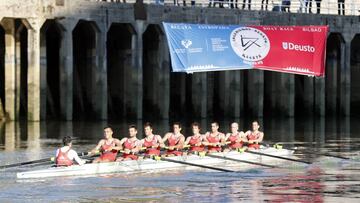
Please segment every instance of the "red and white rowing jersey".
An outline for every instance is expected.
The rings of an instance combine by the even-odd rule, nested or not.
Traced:
[[[65,152],[64,152],[60,149],[58,149],[58,150],[55,163],[56,163],[56,166],[69,166],[73,165],[73,160],[69,158],[68,154],[71,149],[70,148]]]
[[[125,149],[131,150],[137,147],[136,142],[140,141],[136,139],[134,140],[133,141],[127,138],[123,145]],[[122,157],[125,158],[129,158],[133,160],[137,160],[138,158],[138,156],[130,153],[130,154],[125,153],[124,152]]]
[[[181,136],[177,136],[176,138],[175,133],[174,135],[173,133],[169,136],[168,141],[169,146],[176,146],[179,142],[181,138]],[[166,153],[168,155],[173,155],[171,154],[178,156],[182,155],[182,152],[174,149],[172,150],[167,150]]]
[[[148,141],[145,137],[144,141],[143,146],[147,148],[146,152],[145,153],[145,154],[150,155],[160,155],[160,147],[152,148],[158,144],[158,141],[156,137],[158,136],[154,135],[152,139],[153,140]]]
[[[250,141],[257,140],[259,137],[260,136],[260,132],[256,132],[258,133],[251,132],[248,136],[247,134],[247,139]],[[260,147],[261,146],[257,143],[252,143],[254,144],[248,144],[249,149],[250,148],[259,149]]]
[[[100,158],[101,160],[105,160],[114,161],[116,160],[116,157],[118,152],[117,150],[113,150],[109,151],[109,150],[111,147],[115,147],[115,143],[113,139],[110,143],[109,142],[108,144],[106,140],[105,140],[104,144],[101,147],[101,153],[102,151]]]
[[[206,137],[209,143],[219,143],[220,141],[220,133],[219,133],[215,136],[211,136],[211,134],[208,134],[207,137]],[[208,146],[208,150],[211,151],[221,151],[221,147],[219,146]]]
[[[189,143],[190,147],[190,151],[194,151],[199,152],[204,151],[204,146],[202,145],[198,146],[194,146],[202,143],[202,139],[201,136],[195,137],[194,135],[192,136],[191,137]]]
[[[241,148],[243,144],[243,142],[242,141],[238,142],[235,142],[239,139],[240,135],[238,131],[236,134],[231,134],[228,138],[228,139],[230,142],[229,147],[233,149]]]

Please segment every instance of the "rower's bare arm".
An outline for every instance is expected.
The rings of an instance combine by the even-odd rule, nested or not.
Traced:
[[[95,148],[90,151],[91,154],[96,154],[100,149],[104,142],[104,140],[100,140]]]
[[[264,133],[261,132],[259,135],[259,137],[257,141],[259,143],[263,141]]]
[[[135,146],[131,151],[135,153],[140,151],[142,146],[142,144],[140,140],[139,140],[135,142]]]
[[[239,136],[239,142],[242,142],[240,141],[244,142],[248,142],[248,140],[244,132],[242,131],[240,131]]]
[[[118,151],[123,149],[123,145],[127,139],[128,138],[124,138],[120,140],[116,139],[115,141],[115,145],[113,148],[112,146],[110,150],[118,150]]]
[[[183,136],[182,135],[179,141],[177,146],[175,147],[178,148],[182,149],[184,147],[185,137]]]
[[[225,141],[227,141],[229,138],[231,134],[232,133],[227,133],[225,137]]]
[[[126,142],[127,138],[123,138],[119,141],[121,142],[119,143],[121,146]]]
[[[184,145],[189,145],[189,143],[191,139],[191,137],[187,137],[185,143],[184,141]]]
[[[220,143],[222,144],[226,144],[225,134],[221,133],[220,136]]]
[[[199,146],[204,145],[204,143],[205,135],[201,135],[200,143],[199,143],[194,146]]]
[[[209,141],[207,139],[208,134],[209,135],[208,131],[204,136],[203,143],[202,141],[203,145],[208,146],[210,145]]]
[[[163,140],[160,135],[155,135],[158,143],[158,146],[155,147],[161,146],[159,147],[165,147]]]
[[[170,135],[170,133],[166,133],[162,139],[161,139],[164,144],[168,139]]]
[[[147,147],[142,146],[144,145],[144,139],[146,138],[142,139],[139,141],[140,149],[141,150],[145,149]]]

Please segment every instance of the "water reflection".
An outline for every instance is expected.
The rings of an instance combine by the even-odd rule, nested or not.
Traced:
[[[134,122],[110,122],[106,121],[96,122],[26,122],[22,123],[16,122],[9,122],[0,124],[0,149],[11,151],[21,148],[27,148],[30,150],[39,150],[44,142],[45,146],[61,144],[61,138],[67,135],[74,137],[79,144],[90,141],[95,144],[102,136],[103,127],[110,125],[114,128],[114,136],[119,139],[128,135],[128,125],[133,124],[138,125],[138,137],[143,138],[143,121],[139,120]],[[330,148],[335,151],[345,151],[350,150],[352,136],[358,136],[356,131],[360,129],[355,121],[346,118],[338,119],[334,118],[330,119],[309,117],[305,120],[291,118],[285,119],[260,119],[261,130],[265,131],[265,141],[272,143],[278,142],[287,143],[287,148],[292,148],[298,143],[303,143],[303,147],[318,149]],[[167,132],[171,130],[171,124],[169,120],[153,121],[154,133],[162,136]],[[251,119],[236,119],[235,121],[239,122],[240,130],[246,131],[250,129]],[[201,125],[203,133],[210,130],[210,124],[212,120],[203,119],[198,121]],[[225,132],[229,132],[229,124],[234,120],[225,120],[220,122],[220,131]],[[187,136],[191,135],[190,123],[194,121],[183,121],[183,134]],[[343,146],[331,148],[331,142],[341,140]],[[351,124],[355,125],[355,132],[351,132]]]
[[[11,151],[15,150],[16,146],[16,141],[18,140],[19,142],[20,138],[20,135],[19,130],[20,132],[19,123],[15,122],[8,122],[6,123],[5,124],[5,133],[4,131],[5,142],[4,140],[5,151]]]
[[[294,175],[283,177],[279,179],[274,179],[264,180],[260,181],[262,186],[257,189],[263,188],[264,191],[265,199],[272,202],[323,202],[323,195],[325,187],[323,183],[322,178],[323,171],[319,168],[311,168],[313,169],[307,170],[305,174]]]

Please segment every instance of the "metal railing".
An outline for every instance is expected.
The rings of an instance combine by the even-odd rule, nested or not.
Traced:
[[[226,9],[233,9],[256,10],[260,10],[278,12],[305,13],[311,13],[315,14],[318,13],[322,14],[341,15],[359,15],[360,4],[360,0],[339,0],[323,0],[256,0],[143,0],[144,3],[149,4],[154,4],[170,6],[173,5],[173,6],[200,7],[218,7]],[[113,3],[135,3],[137,0],[89,0],[91,1],[95,1]],[[318,4],[320,7],[316,8]],[[340,2],[345,1],[345,3]]]

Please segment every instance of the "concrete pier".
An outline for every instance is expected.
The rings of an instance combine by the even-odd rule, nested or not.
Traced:
[[[146,118],[179,119],[183,117],[200,118],[220,117],[237,118],[248,116],[257,118],[265,115],[293,117],[300,115],[309,115],[326,116],[339,115],[348,116],[360,113],[360,96],[358,92],[360,72],[359,18],[354,16],[316,15],[300,13],[285,13],[261,11],[242,11],[234,9],[165,6],[139,3],[135,4],[78,0],[52,0],[48,1],[14,0],[0,1],[0,118],[6,117],[11,120],[25,119],[35,121],[50,119],[72,120],[77,119],[141,119]],[[171,22],[231,24],[252,25],[330,25],[330,32],[328,38],[326,78],[312,78],[281,73],[270,73],[258,70],[186,74],[171,73],[171,62],[162,23]]]

